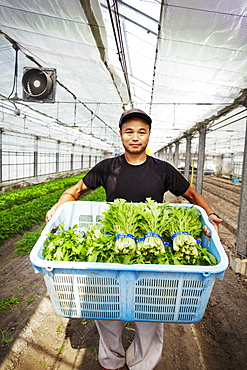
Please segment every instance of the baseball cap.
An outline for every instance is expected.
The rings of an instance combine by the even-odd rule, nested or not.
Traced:
[[[119,127],[121,128],[123,123],[132,118],[140,118],[144,120],[145,122],[149,124],[150,128],[151,128],[152,119],[143,111],[139,109],[135,108],[132,108],[128,110],[123,112],[120,118],[119,123]]]

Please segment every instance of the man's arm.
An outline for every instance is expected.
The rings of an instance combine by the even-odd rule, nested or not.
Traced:
[[[203,207],[209,217],[210,220],[214,226],[218,234],[219,232],[219,224],[224,221],[218,217],[214,212],[210,205],[204,196],[198,193],[190,186],[187,190],[182,196],[186,199],[191,203]]]
[[[62,204],[69,201],[73,201],[78,200],[78,199],[82,193],[83,193],[87,190],[89,190],[87,186],[84,184],[83,180],[80,180],[77,184],[70,188],[65,191],[61,196],[57,203],[47,212],[46,217],[46,222],[48,222],[55,213],[58,207]]]

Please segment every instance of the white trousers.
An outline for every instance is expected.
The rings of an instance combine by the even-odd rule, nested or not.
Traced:
[[[163,323],[145,322],[135,322],[135,338],[125,353],[122,343],[121,336],[125,323],[124,321],[101,320],[95,320],[100,337],[99,346],[99,361],[102,366],[108,369],[117,369],[121,367],[126,363],[130,370],[153,370],[161,358],[163,343]]]

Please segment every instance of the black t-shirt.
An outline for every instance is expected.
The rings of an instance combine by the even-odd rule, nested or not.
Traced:
[[[189,182],[170,164],[168,162],[157,159],[151,156],[147,156],[147,160],[143,163],[139,165],[132,165],[128,163],[123,155],[107,159],[100,162],[89,171],[83,179],[83,181],[88,188],[94,189],[102,185],[106,191],[106,195],[107,201],[111,202],[117,198],[121,198],[125,199],[129,202],[145,202],[146,198],[151,198],[160,203],[163,201],[164,193],[169,190],[170,191],[177,196],[181,195],[189,188]]]

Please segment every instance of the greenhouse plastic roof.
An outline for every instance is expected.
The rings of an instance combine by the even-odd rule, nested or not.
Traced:
[[[196,0],[169,0],[165,1],[131,0],[122,1],[72,0],[0,0],[0,36],[1,94],[3,110],[16,114],[12,120],[5,120],[2,126],[19,132],[23,127],[23,120],[28,119],[28,131],[37,135],[45,135],[58,140],[66,140],[113,152],[115,147],[121,147],[118,131],[118,123],[121,112],[133,106],[142,109],[151,115],[153,121],[150,145],[151,152],[155,152],[192,132],[204,122],[215,124],[215,117],[227,111],[226,107],[235,107],[239,111],[246,111],[242,104],[246,104],[247,79],[246,75],[247,43],[247,0]],[[26,102],[22,101],[22,76],[24,67],[40,67],[56,69],[57,77],[55,103]],[[243,120],[236,130],[243,133]],[[18,64],[15,75],[15,59],[17,55]]]

